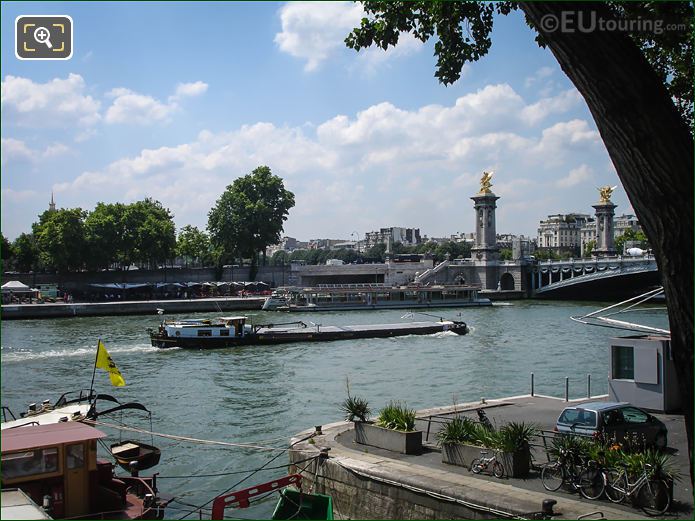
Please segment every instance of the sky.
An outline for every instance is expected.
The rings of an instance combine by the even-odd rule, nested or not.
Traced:
[[[495,18],[490,54],[464,68],[461,79],[447,87],[435,79],[434,41],[423,43],[402,34],[397,47],[384,51],[375,47],[357,53],[342,42],[363,15],[360,5],[350,2],[1,2],[1,215],[2,233],[11,240],[30,229],[53,195],[58,207],[91,210],[100,202],[133,202],[150,196],[171,210],[178,229],[190,224],[205,230],[209,210],[232,181],[266,164],[295,195],[296,203],[284,225],[284,234],[302,240],[321,238],[345,239],[390,226],[413,227],[432,238],[475,231],[473,202],[483,170],[494,171],[492,191],[497,195],[497,232],[536,236],[539,221],[551,214],[576,212],[593,214],[600,185],[618,185],[612,197],[617,214],[634,213],[584,101],[547,49],[539,48],[519,12]],[[20,61],[14,55],[14,26],[17,15],[70,15],[73,20],[73,57],[62,61]]]

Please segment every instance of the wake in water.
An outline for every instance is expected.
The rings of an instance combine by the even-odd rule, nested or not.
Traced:
[[[22,347],[2,346],[2,363],[13,363],[44,359],[78,357],[85,357],[94,358],[96,353],[96,347],[82,347],[74,349],[66,349],[38,351]],[[158,351],[158,349],[150,345],[137,345],[133,346],[113,347],[109,345],[108,350],[110,354],[119,353],[129,353],[152,352]]]
[[[463,336],[451,331],[441,331],[432,334],[426,335],[407,335],[396,337],[386,337],[387,340],[395,342],[399,339],[420,338],[440,338],[459,337]]]

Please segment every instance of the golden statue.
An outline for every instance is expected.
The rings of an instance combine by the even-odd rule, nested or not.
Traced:
[[[480,181],[480,192],[478,193],[487,194],[492,193],[490,189],[492,185],[491,180],[494,172],[488,172],[484,171],[482,177]]]
[[[611,203],[610,198],[613,192],[617,187],[617,185],[612,187],[606,185],[606,186],[601,187],[599,188],[600,198],[600,203]]]

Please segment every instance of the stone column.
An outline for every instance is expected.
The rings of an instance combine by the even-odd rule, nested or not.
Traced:
[[[595,209],[596,227],[596,247],[592,253],[595,257],[616,255],[614,243],[614,235],[613,220],[615,212],[614,210],[617,206],[609,199],[615,187],[603,187],[599,189],[601,195],[601,199],[598,204],[591,206]]]
[[[472,255],[478,270],[483,289],[497,289],[498,277],[499,248],[496,239],[496,220],[495,216],[496,202],[499,198],[490,190],[492,173],[485,172],[481,180],[481,187],[480,192],[471,198],[474,202],[476,229],[475,245],[472,249]]]

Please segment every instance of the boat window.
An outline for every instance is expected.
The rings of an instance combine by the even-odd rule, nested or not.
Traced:
[[[227,329],[222,329],[219,331],[219,335],[222,336],[229,336],[229,330]]]
[[[212,330],[202,329],[197,331],[197,336],[201,337],[208,336],[212,336]]]
[[[2,480],[11,479],[27,476],[56,472],[58,471],[58,450],[56,446],[50,448],[38,449],[17,453],[11,453],[2,455]]]
[[[68,469],[75,469],[82,468],[84,465],[85,456],[84,458],[84,446],[82,443],[76,444],[68,445],[66,449],[66,464]]]

